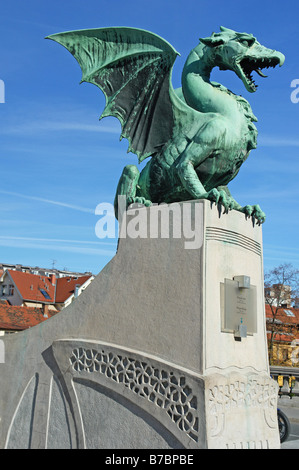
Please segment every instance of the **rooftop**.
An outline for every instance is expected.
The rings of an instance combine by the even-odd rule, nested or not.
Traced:
[[[0,330],[23,330],[34,326],[46,320],[51,317],[58,312],[49,310],[47,316],[43,315],[42,309],[38,308],[17,306],[11,306],[0,304]]]
[[[279,307],[278,312],[277,310],[277,315],[275,315],[275,320],[282,323],[287,325],[288,324],[299,325],[299,310],[298,308],[288,307]],[[266,318],[268,319],[272,319],[273,317],[271,310],[271,308],[267,303],[265,306]],[[274,311],[276,311],[276,307],[274,307]]]
[[[81,286],[92,276],[88,275],[86,276],[82,276],[77,278],[69,277],[65,277],[57,279],[56,296],[55,302],[58,303],[63,303],[67,299],[73,294],[75,293],[75,289],[77,285]]]
[[[51,282],[51,278],[49,277],[37,275],[19,271],[9,270],[7,271],[13,280],[19,292],[24,300],[33,301],[52,304],[55,302],[55,286]]]

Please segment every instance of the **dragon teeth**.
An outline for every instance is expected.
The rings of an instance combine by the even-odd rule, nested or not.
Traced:
[[[258,68],[255,70],[258,74],[259,75],[264,78],[268,77]]]

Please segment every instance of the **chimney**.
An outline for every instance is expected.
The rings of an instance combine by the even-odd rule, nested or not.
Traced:
[[[50,274],[49,278],[52,285],[55,286],[56,282],[56,278],[55,274],[51,273],[53,274]]]
[[[46,304],[44,304],[43,309],[43,316],[46,318],[48,318],[48,307],[50,307]]]
[[[82,285],[78,284],[75,286],[74,295],[74,297],[77,298],[79,294],[79,290],[81,286]]]

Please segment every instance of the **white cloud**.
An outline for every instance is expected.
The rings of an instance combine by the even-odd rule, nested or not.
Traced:
[[[0,132],[3,134],[18,135],[30,135],[43,132],[58,132],[62,131],[89,132],[98,132],[105,133],[120,134],[120,130],[117,126],[109,125],[109,126],[100,124],[96,125],[87,124],[78,122],[54,121],[31,121],[30,123],[24,122],[26,123],[16,124],[12,126],[3,126]]]
[[[93,242],[76,240],[54,239],[43,238],[23,237],[18,237],[0,236],[0,246],[15,248],[22,248],[35,250],[56,251],[68,252],[87,255],[114,256],[116,251],[116,243],[110,242]],[[102,248],[102,245],[109,245],[111,249]],[[91,247],[83,245],[91,244]]]
[[[286,147],[284,146],[291,147],[299,147],[299,139],[295,138],[290,138],[280,137],[265,135],[260,135],[258,138],[258,146],[277,147]]]
[[[31,196],[14,192],[7,191],[3,190],[0,190],[0,193],[9,195],[22,198],[27,199],[33,200],[46,203],[60,206],[79,211],[93,214],[95,213],[95,209],[86,208],[84,207],[59,201],[56,201],[49,199],[36,196]]]
[[[36,241],[43,242],[58,243],[56,242],[63,243],[72,243],[85,244],[100,245],[98,244],[105,245],[110,245],[110,246],[114,245],[114,242],[110,241],[111,242],[107,242],[101,241],[102,242],[96,241],[83,240],[65,239],[46,238],[36,237],[26,237],[12,236],[8,236],[0,235],[0,241],[3,240],[29,241],[27,242]]]

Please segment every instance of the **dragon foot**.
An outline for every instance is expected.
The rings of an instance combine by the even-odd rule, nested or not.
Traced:
[[[250,216],[257,220],[259,224],[265,222],[266,216],[264,212],[261,209],[259,205],[245,205],[241,210],[241,212],[245,213],[246,215],[250,217]]]
[[[143,197],[131,197],[131,196],[127,198],[127,208],[128,208],[132,205],[139,204],[137,205],[142,205],[148,207],[152,205],[152,202],[149,200]]]
[[[208,192],[206,198],[214,202],[223,206],[226,213],[230,210],[235,209],[245,214],[246,216],[251,217],[259,223],[257,224],[261,224],[265,221],[266,217],[265,213],[262,211],[259,205],[248,205],[241,207],[230,195],[229,196],[225,190],[219,189],[214,188]]]
[[[216,203],[216,204],[220,204],[225,208],[225,212],[227,212],[235,207],[235,202],[233,198],[229,196],[228,195],[224,190],[219,190],[215,188],[213,188],[213,189],[209,191],[207,195],[207,199],[208,199]]]

